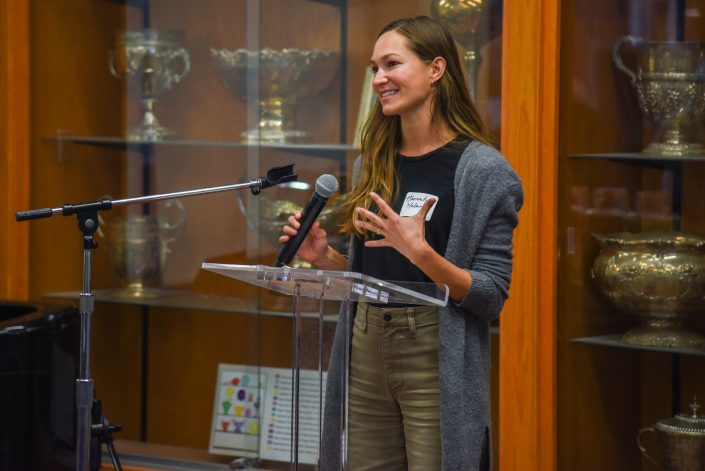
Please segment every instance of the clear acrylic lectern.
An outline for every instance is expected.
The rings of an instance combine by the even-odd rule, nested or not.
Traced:
[[[387,282],[353,272],[264,266],[260,265],[240,265],[203,263],[201,268],[261,287],[292,296],[292,337],[293,347],[291,393],[290,430],[289,456],[292,469],[298,469],[299,463],[315,465],[318,461],[322,424],[323,390],[325,383],[338,382],[346,398],[348,364],[344,365],[339,378],[324,377],[323,341],[324,301],[341,301],[343,305],[340,311],[344,317],[342,326],[345,330],[342,337],[349,342],[351,322],[347,302],[366,302],[380,304],[400,304],[445,306],[448,299],[448,286],[432,283]],[[302,322],[301,301],[304,297],[320,300],[318,352],[317,410],[311,410],[309,389],[302,392],[301,362],[302,342]],[[340,443],[346,443],[346,417],[340,417]],[[345,453],[341,453],[341,469],[347,469]],[[263,434],[268,424],[263,424]],[[347,363],[348,356],[344,355]]]

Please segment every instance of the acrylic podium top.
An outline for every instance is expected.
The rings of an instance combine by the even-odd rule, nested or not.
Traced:
[[[294,296],[297,292],[300,296],[318,299],[377,303],[386,304],[404,304],[446,306],[448,299],[448,288],[445,284],[410,282],[388,282],[354,272],[342,271],[329,271],[313,269],[301,269],[285,267],[273,267],[261,265],[241,265],[210,263],[203,263],[201,268],[278,292]]]

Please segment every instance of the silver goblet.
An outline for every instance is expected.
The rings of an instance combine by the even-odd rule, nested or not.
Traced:
[[[260,111],[258,126],[241,133],[241,141],[248,144],[267,143],[293,143],[309,140],[309,135],[304,131],[295,129],[291,115],[294,104],[301,98],[312,96],[325,88],[336,74],[339,58],[339,51],[314,49],[310,50],[289,49],[275,50],[267,48],[259,51],[253,51],[245,49],[230,50],[224,49],[211,49],[211,54],[219,77],[229,92],[238,99],[245,102],[249,99],[247,92],[248,76],[259,80],[259,95],[258,100]]]
[[[662,347],[705,348],[705,337],[681,328],[681,322],[687,315],[705,312],[705,236],[678,232],[654,232],[649,233],[620,233],[594,236],[600,241],[601,250],[593,264],[592,275],[600,291],[618,307],[628,313],[641,316],[645,324],[627,332],[622,339],[623,343]]]
[[[657,134],[652,142],[642,152],[646,154],[667,156],[703,155],[705,148],[694,136],[694,128],[705,110],[705,43],[670,41],[647,41],[631,36],[625,36],[618,39],[612,47],[612,60],[617,68],[630,77],[632,85],[636,92],[641,110],[658,126]],[[622,48],[629,43],[636,52],[637,65],[635,73],[625,65],[621,56]]]
[[[109,55],[110,72],[117,78],[125,79],[131,92],[137,94],[141,100],[144,113],[141,124],[128,130],[126,136],[128,140],[145,141],[157,141],[174,134],[171,130],[160,125],[154,112],[155,102],[179,83],[190,70],[190,61],[189,54],[182,46],[184,32],[149,29],[123,32],[118,37],[115,51],[111,51]]]

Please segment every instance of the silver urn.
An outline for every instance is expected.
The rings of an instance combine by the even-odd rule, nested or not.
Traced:
[[[592,266],[592,276],[601,292],[624,312],[639,316],[644,320],[642,325],[628,331],[622,338],[623,343],[656,347],[691,348],[705,348],[705,337],[681,327],[682,320],[689,314],[704,312],[705,308],[705,236],[690,233],[674,232],[652,232],[648,233],[619,233],[595,236],[600,243],[600,251]]]

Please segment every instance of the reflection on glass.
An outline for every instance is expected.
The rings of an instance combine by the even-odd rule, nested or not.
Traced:
[[[656,190],[641,190],[636,192],[635,199],[635,208],[637,216],[641,223],[641,227],[643,231],[669,230],[672,225],[672,199],[670,194],[664,191]]]

